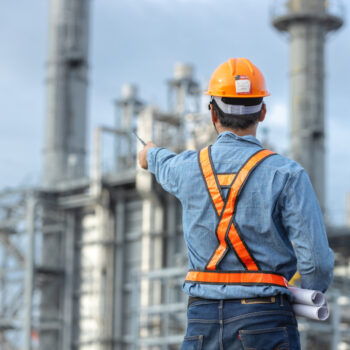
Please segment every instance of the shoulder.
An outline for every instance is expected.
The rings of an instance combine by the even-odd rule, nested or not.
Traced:
[[[266,159],[263,163],[261,171],[265,171],[266,179],[269,179],[271,186],[275,189],[276,193],[285,193],[296,190],[299,191],[304,188],[304,189],[309,187],[311,183],[307,174],[303,167],[297,162],[293,160],[279,154],[274,154]]]
[[[275,172],[280,174],[283,175],[287,175],[292,177],[304,172],[305,172],[304,168],[297,162],[284,156],[277,153],[275,153],[264,161],[264,165],[269,168]]]
[[[178,159],[185,163],[189,163],[198,162],[198,151],[191,150],[187,150],[182,152],[177,155]]]

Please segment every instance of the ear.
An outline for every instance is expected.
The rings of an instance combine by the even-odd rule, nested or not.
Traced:
[[[266,105],[267,104],[263,103],[259,119],[259,122],[263,122],[265,118],[266,114]]]
[[[215,124],[218,120],[218,118],[215,111],[213,107],[213,104],[210,104],[211,108],[211,118],[213,123]]]

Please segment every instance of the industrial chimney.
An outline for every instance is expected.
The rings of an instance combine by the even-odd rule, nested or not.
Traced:
[[[292,158],[297,161],[305,168],[309,175],[320,203],[323,212],[325,212],[325,138],[324,115],[324,45],[327,33],[339,29],[344,22],[340,16],[333,14],[331,10],[335,8],[336,3],[324,0],[290,0],[281,2],[274,10],[273,26],[281,32],[288,32],[290,40],[290,76],[291,108],[290,112],[291,120],[291,144]]]
[[[44,155],[44,186],[53,189],[58,182],[84,177],[86,169],[86,130],[87,126],[86,115],[87,103],[89,26],[90,0],[51,0],[50,15],[49,56],[47,68],[47,104]]]
[[[59,183],[83,177],[85,173],[86,143],[86,123],[88,56],[90,5],[90,0],[51,0],[50,9],[49,58],[47,68],[47,104],[46,127],[44,154],[44,171],[43,184],[46,189],[55,190]],[[69,275],[63,268],[63,261],[66,257],[65,248],[74,233],[67,228],[64,219],[57,214],[53,216],[53,209],[46,203],[42,215],[42,223],[41,262],[34,267],[40,282],[40,291],[39,350],[53,350],[70,349],[71,335],[71,320],[68,315],[70,311],[67,306],[63,311],[64,299],[69,301],[72,296],[66,292],[70,288]],[[63,234],[64,229],[68,231]]]

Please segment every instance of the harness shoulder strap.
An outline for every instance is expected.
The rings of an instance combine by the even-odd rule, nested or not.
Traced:
[[[210,153],[211,145],[201,150],[199,154],[199,165],[204,179],[206,184],[207,189],[216,213],[218,217],[221,215],[222,210],[224,206],[224,201],[222,192],[216,175],[214,171],[214,167],[213,167]]]
[[[236,208],[239,196],[249,176],[256,167],[265,159],[275,153],[268,150],[261,150],[254,154],[248,159],[237,173],[230,187],[229,192],[225,200],[224,200],[214,167],[211,159],[210,146],[200,151],[199,157],[199,161],[203,176],[210,196],[219,220],[216,230],[216,234],[219,243],[215,251],[206,267],[207,270],[216,270],[228,250],[227,241],[246,270],[256,271],[260,270],[258,265],[250,253],[247,246],[242,238],[237,225],[234,220]]]

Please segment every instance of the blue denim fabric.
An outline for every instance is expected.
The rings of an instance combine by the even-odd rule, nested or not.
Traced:
[[[182,345],[181,350],[300,350],[300,343],[299,334],[297,328],[297,322],[293,313],[291,306],[286,298],[282,298],[278,296],[273,303],[269,303],[243,304],[239,301],[235,302],[222,300],[213,301],[209,300],[197,301],[190,305],[188,309],[188,325],[186,335]]]
[[[333,253],[329,248],[321,211],[316,197],[308,176],[300,164],[280,155],[273,155],[262,162],[253,172],[249,178],[239,198],[235,218],[247,246],[264,271],[272,271],[282,274],[289,281],[298,269],[301,275],[301,287],[326,291],[332,279],[334,258]],[[149,169],[163,188],[177,197],[181,202],[183,209],[183,224],[184,236],[188,249],[189,269],[204,270],[218,243],[215,231],[218,220],[199,167],[197,151],[187,151],[176,154],[164,148],[155,147],[148,151],[148,161]],[[240,137],[231,132],[222,132],[212,147],[213,164],[217,173],[236,173],[248,158],[256,152],[262,149],[260,142],[251,135]],[[212,299],[248,298],[281,294],[291,294],[286,288],[273,286],[215,285],[192,283],[185,283],[183,289],[189,295]],[[218,267],[222,270],[239,271],[244,270],[233,251],[229,251]]]

